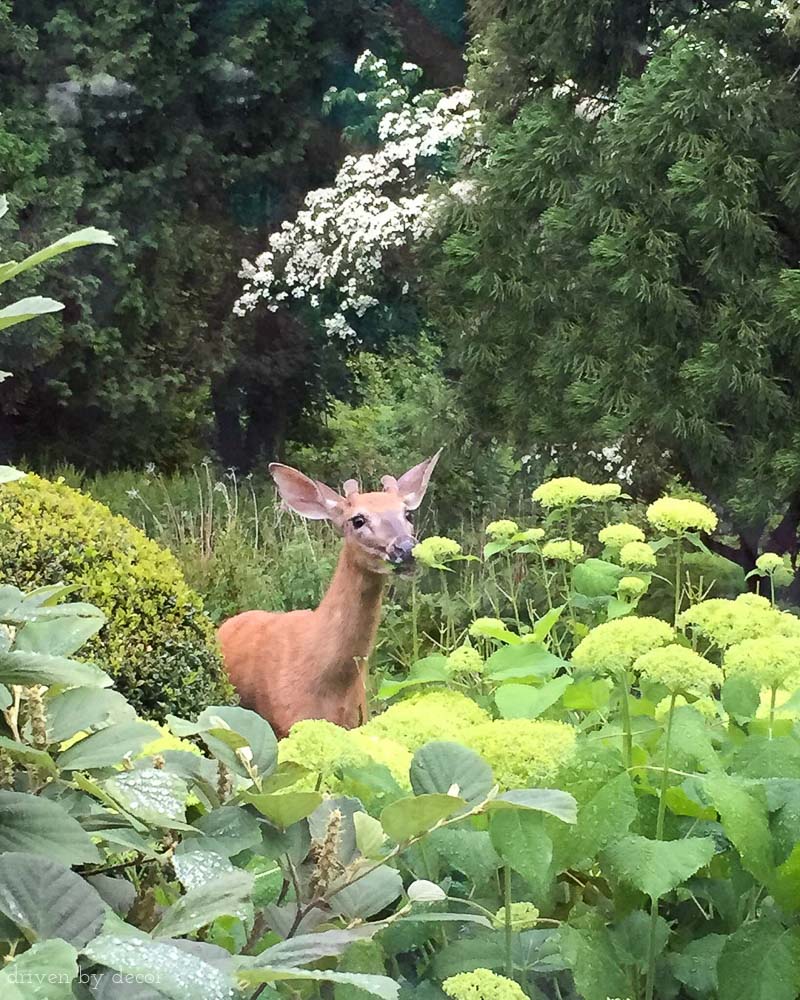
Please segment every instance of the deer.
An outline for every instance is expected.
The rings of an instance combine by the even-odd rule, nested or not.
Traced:
[[[253,709],[269,723],[278,738],[285,737],[294,723],[308,719],[323,719],[349,730],[367,722],[367,663],[375,643],[386,582],[392,574],[411,575],[414,570],[413,549],[417,542],[410,516],[421,505],[441,451],[396,478],[387,475],[381,479],[382,491],[361,493],[356,479],[345,481],[342,494],[285,464],[273,463],[268,467],[284,506],[305,519],[329,521],[343,539],[338,562],[327,590],[316,609],[278,612],[251,609],[224,621],[217,633],[224,664],[243,707]]]

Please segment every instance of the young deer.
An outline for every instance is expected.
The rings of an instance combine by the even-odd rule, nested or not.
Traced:
[[[389,475],[382,478],[383,491],[360,494],[355,480],[346,481],[343,495],[287,466],[273,463],[269,469],[285,505],[306,519],[329,519],[345,539],[334,575],[318,609],[286,612],[247,611],[224,622],[217,633],[227,670],[244,706],[255,710],[269,722],[279,737],[284,736],[295,722],[305,719],[324,719],[349,729],[367,721],[365,667],[374,644],[386,578],[395,570],[413,570],[412,550],[416,542],[408,515],[420,506],[440,452],[406,472],[398,481]]]

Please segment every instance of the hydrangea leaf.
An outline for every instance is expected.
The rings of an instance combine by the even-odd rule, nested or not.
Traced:
[[[669,959],[671,971],[677,980],[692,991],[695,996],[713,996],[718,988],[717,970],[719,958],[728,938],[720,934],[709,934],[689,942],[681,952],[671,954]]]
[[[723,775],[704,780],[704,789],[719,814],[725,834],[733,843],[739,853],[743,867],[762,882],[768,882],[773,874],[774,866],[773,845],[763,791],[756,786],[746,787],[743,781]]]
[[[416,661],[405,678],[397,680],[392,678],[383,678],[377,694],[378,699],[386,700],[391,698],[401,691],[408,688],[429,683],[440,683],[446,681],[448,676],[446,666],[448,658],[439,654],[435,654]]]
[[[238,979],[248,985],[256,985],[261,983],[303,981],[302,980],[349,984],[358,987],[366,992],[379,997],[383,1000],[397,1000],[400,988],[398,983],[384,976],[354,973],[341,973],[328,971],[271,967],[239,970]]]
[[[572,677],[566,673],[538,687],[520,684],[503,684],[495,691],[495,702],[502,717],[507,719],[522,718],[535,719],[557,702],[573,683]]]
[[[486,799],[495,783],[491,768],[478,753],[457,743],[442,741],[435,741],[427,744],[415,753],[410,766],[410,778],[412,787],[416,795],[440,793],[446,795],[451,792],[471,804]]]
[[[619,961],[608,931],[605,927],[579,928],[564,925],[559,932],[562,954],[573,973],[578,994],[586,1000],[606,1000],[610,997],[630,997],[635,995],[630,977]]]
[[[491,814],[489,830],[492,844],[498,855],[533,886],[538,895],[544,895],[552,873],[553,843],[544,825],[542,813],[526,810],[504,810]]]
[[[683,883],[701,868],[709,863],[715,852],[714,841],[708,837],[685,838],[679,841],[657,841],[634,835],[629,835],[609,844],[603,852],[602,859],[607,869],[614,877],[653,898],[659,898]]]
[[[544,646],[533,643],[524,643],[517,645],[503,647],[492,654],[486,662],[485,675],[493,681],[531,678],[548,678],[553,676],[557,670],[564,666],[565,661],[549,652]]]
[[[241,800],[252,805],[274,825],[281,829],[285,829],[295,823],[310,816],[322,802],[322,794],[312,791],[289,791],[269,794],[243,792],[240,796]]]
[[[406,841],[434,827],[442,820],[465,808],[467,804],[464,799],[454,795],[431,793],[400,799],[386,806],[380,815],[381,823],[388,836],[398,842]]]
[[[727,939],[722,949],[717,967],[719,1000],[795,1000],[800,990],[800,935],[797,928],[786,928],[772,919],[763,918],[743,925]]]
[[[570,868],[587,869],[606,846],[628,831],[637,814],[637,802],[630,776],[623,772],[604,783],[586,798],[580,797],[576,825],[572,828],[564,828],[557,831],[555,842],[556,857],[559,870]]]

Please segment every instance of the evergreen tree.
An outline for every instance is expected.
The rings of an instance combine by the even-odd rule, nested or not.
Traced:
[[[570,455],[569,462],[606,446],[619,447],[624,463],[633,462],[636,489],[653,495],[671,474],[679,474],[720,506],[741,544],[724,551],[750,566],[760,542],[781,551],[794,547],[800,512],[800,144],[800,45],[786,6],[772,3],[702,5],[666,4],[655,18],[649,7],[628,2],[506,3],[493,18],[485,12],[472,57],[473,77],[485,107],[487,155],[469,173],[477,194],[453,205],[446,226],[449,235],[433,261],[432,302],[441,321],[450,332],[475,420],[492,430],[509,432],[528,451],[550,445]]]

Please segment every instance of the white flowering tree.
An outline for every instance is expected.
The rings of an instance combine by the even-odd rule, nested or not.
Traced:
[[[471,108],[472,92],[463,89],[449,94],[427,90],[412,96],[421,71],[411,63],[404,63],[399,73],[391,76],[386,61],[366,51],[354,67],[365,84],[365,90],[330,91],[326,97],[328,107],[355,103],[362,106],[368,129],[373,129],[374,149],[346,157],[331,186],[310,192],[295,220],[287,221],[270,237],[267,249],[252,262],[243,260],[241,274],[245,287],[233,310],[241,316],[261,305],[274,312],[290,305],[314,311],[331,340],[358,343],[357,320],[379,303],[388,282],[399,282],[401,296],[410,293],[413,277],[395,264],[403,255],[431,233],[435,218],[434,178],[447,178],[457,161],[463,139],[474,135],[479,112]]]

